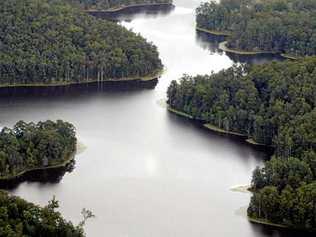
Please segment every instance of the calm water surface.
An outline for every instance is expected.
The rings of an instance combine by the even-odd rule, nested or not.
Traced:
[[[87,237],[107,236],[112,237],[178,237],[216,236],[221,237],[240,236],[244,237],[291,236],[287,234],[250,224],[245,217],[245,209],[249,201],[250,195],[231,191],[232,187],[249,183],[252,171],[257,165],[261,165],[265,155],[240,142],[213,134],[192,123],[167,112],[161,101],[165,98],[166,89],[171,80],[179,78],[183,73],[196,74],[203,74],[229,67],[233,64],[233,60],[216,50],[216,45],[207,43],[204,35],[196,35],[194,28],[194,9],[201,1],[175,1],[176,8],[172,12],[155,15],[140,14],[132,17],[132,21],[125,21],[121,24],[138,32],[158,46],[166,71],[154,89],[139,89],[127,90],[121,89],[95,90],[88,87],[66,93],[43,93],[48,96],[39,96],[36,91],[26,97],[13,96],[0,100],[0,126],[11,126],[18,120],[34,121],[59,118],[73,122],[76,126],[80,142],[86,147],[76,158],[75,168],[69,173],[62,173],[59,177],[45,180],[33,179],[14,187],[11,192],[33,202],[44,205],[55,195],[61,204],[60,210],[65,216],[76,223],[81,219],[80,210],[85,207],[93,211],[97,218],[89,221],[86,227]]]

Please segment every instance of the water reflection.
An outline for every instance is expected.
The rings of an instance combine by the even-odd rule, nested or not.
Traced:
[[[90,14],[96,17],[109,20],[118,21],[125,21],[129,22],[136,18],[137,17],[144,16],[148,18],[154,18],[164,16],[169,14],[175,9],[174,5],[154,5],[152,6],[141,6],[130,8],[123,9],[117,12],[110,12],[98,11],[90,12]]]
[[[296,230],[289,230],[282,228],[265,226],[260,224],[253,223],[252,222],[250,226],[255,234],[256,235],[260,234],[260,235],[272,237],[315,237],[315,233],[310,232],[306,231]]]
[[[219,48],[219,44],[225,40],[225,36],[219,36],[213,35],[203,32],[196,31],[196,40],[199,46],[203,48],[203,49],[207,49],[212,54],[217,54],[221,55],[224,54],[228,56],[234,63],[242,63],[257,64],[261,64],[273,61],[278,61],[285,60],[281,55],[275,54],[271,54],[249,55],[240,55],[228,52],[225,52]]]
[[[220,54],[220,55],[224,53],[219,47],[220,42],[224,41],[226,37],[222,36],[218,36],[209,34],[204,32],[196,31],[196,41],[198,45],[202,48],[206,50],[209,50],[211,54]]]
[[[226,52],[226,56],[227,55],[236,63],[241,63],[258,64],[262,64],[273,61],[280,61],[285,60],[281,55],[275,54],[266,54],[254,55],[240,55],[232,53]]]
[[[70,163],[63,167],[55,168],[44,170],[36,170],[28,172],[17,178],[6,181],[0,180],[0,189],[13,190],[19,186],[19,184],[23,182],[32,183],[34,182],[42,184],[58,184],[66,173],[70,173],[74,170],[75,166],[75,160],[74,160],[70,162]]]
[[[111,81],[99,82],[83,84],[79,84],[64,86],[58,86],[36,87],[16,87],[0,88],[0,98],[4,98],[33,97],[49,97],[72,96],[79,96],[98,93],[109,92],[132,91],[137,91],[147,89],[154,89],[158,82],[158,78],[153,80],[145,81],[138,80],[132,81]]]
[[[170,112],[168,112],[168,118],[173,126],[178,126],[183,127],[190,126],[197,130],[204,139],[212,141],[211,146],[220,146],[224,149],[229,149],[239,157],[240,157],[240,161],[245,161],[245,163],[249,162],[249,159],[256,159],[265,160],[269,159],[273,152],[273,148],[264,147],[258,148],[260,147],[251,146],[243,139],[238,136],[234,137],[230,135],[219,133],[214,132],[208,129],[203,126],[203,122],[194,121],[177,115]]]
[[[176,9],[163,17],[139,14],[133,22],[120,24],[142,35],[157,46],[166,70],[155,90],[143,90],[138,87],[133,90],[111,89],[99,87],[93,89],[85,88],[71,90],[60,93],[50,92],[50,96],[39,99],[40,91],[30,91],[31,98],[17,98],[21,92],[13,94],[9,102],[0,100],[0,121],[3,126],[12,126],[16,120],[34,121],[60,118],[72,122],[77,128],[78,137],[89,149],[76,157],[76,169],[69,175],[65,175],[60,183],[40,185],[34,183],[24,182],[10,192],[37,204],[46,205],[54,194],[61,203],[60,211],[66,218],[76,223],[81,220],[80,211],[83,207],[89,208],[97,217],[86,224],[87,236],[136,237],[207,237],[211,236],[222,237],[240,236],[249,237],[289,236],[280,232],[266,232],[249,223],[245,217],[236,216],[234,210],[249,203],[250,195],[229,191],[232,186],[249,184],[252,172],[256,166],[261,165],[265,154],[243,143],[232,138],[211,133],[197,124],[169,113],[165,109],[157,104],[157,100],[164,98],[170,81],[178,78],[185,72],[193,75],[208,73],[230,67],[233,63],[225,53],[210,55],[210,50],[204,50],[201,46],[208,47],[209,42],[197,39],[195,35],[194,10],[201,0],[175,0]]]

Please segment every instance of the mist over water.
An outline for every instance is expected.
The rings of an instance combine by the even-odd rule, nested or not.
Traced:
[[[167,12],[130,14],[124,19],[121,15],[122,25],[142,35],[157,46],[166,69],[157,85],[148,88],[138,87],[132,89],[102,86],[77,88],[77,90],[51,89],[42,94],[39,90],[26,91],[21,97],[16,93],[0,99],[0,126],[12,126],[17,120],[33,121],[62,119],[72,122],[76,126],[79,140],[87,148],[76,156],[76,161],[70,172],[62,172],[60,179],[30,179],[12,187],[9,192],[44,206],[55,195],[60,202],[60,210],[65,217],[77,223],[81,220],[80,212],[82,208],[89,208],[97,217],[87,222],[86,231],[88,237],[108,236],[113,237],[223,237],[240,236],[244,237],[289,236],[302,236],[302,233],[285,233],[250,224],[245,215],[245,209],[249,202],[250,194],[230,191],[233,186],[249,184],[253,169],[262,163],[266,155],[241,142],[209,132],[192,122],[168,113],[161,102],[166,96],[166,90],[171,80],[180,78],[183,73],[195,75],[208,73],[230,67],[234,62],[230,57],[216,49],[216,42],[211,43],[195,32],[194,9],[201,1],[175,0],[176,8]],[[258,58],[257,63],[268,59]]]

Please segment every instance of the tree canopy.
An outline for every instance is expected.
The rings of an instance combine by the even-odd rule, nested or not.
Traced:
[[[196,19],[198,27],[214,31],[227,32],[231,34],[228,38],[228,47],[244,50],[259,50],[280,52],[292,55],[316,55],[316,2],[311,0],[221,0],[219,3],[215,1],[211,1],[201,4],[196,11]]]
[[[63,0],[1,0],[0,5],[0,86],[35,84],[66,84],[113,79],[142,77],[153,74],[162,69],[162,64],[155,46],[140,36],[115,23],[95,18],[86,14],[82,10],[67,3]]]
[[[21,172],[34,169],[35,168],[43,168],[54,165],[58,165],[68,160],[75,151],[77,139],[76,138],[74,126],[70,123],[59,120],[55,122],[49,120],[45,122],[40,122],[36,124],[32,123],[26,123],[23,121],[18,121],[12,129],[4,127],[0,132],[0,178],[9,178],[13,177]]]
[[[192,77],[185,74],[178,82],[173,80],[168,89],[168,105],[172,108],[188,114],[197,119],[202,120],[227,131],[245,134],[255,142],[266,145],[272,145],[275,149],[275,153],[272,159],[266,163],[262,169],[258,168],[254,171],[252,185],[254,193],[248,212],[251,217],[296,227],[309,229],[316,228],[316,127],[316,58],[312,57],[295,61],[275,62],[261,65],[243,66],[234,66],[228,69],[209,75]]]
[[[54,198],[46,207],[42,208],[17,197],[12,196],[5,192],[0,191],[0,232],[2,237],[24,237],[28,236],[45,237],[85,237],[82,225],[75,226],[70,222],[65,220],[56,209],[59,206],[57,201]]]

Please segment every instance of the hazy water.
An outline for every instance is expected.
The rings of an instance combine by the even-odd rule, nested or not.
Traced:
[[[218,53],[211,44],[205,42],[203,36],[194,34],[194,9],[200,1],[175,1],[176,8],[171,13],[152,16],[139,14],[130,22],[121,23],[152,41],[157,45],[166,70],[155,89],[108,90],[85,88],[75,91],[56,93],[44,93],[50,96],[41,96],[34,90],[30,96],[24,97],[11,96],[0,101],[0,126],[11,126],[18,120],[34,121],[60,118],[74,123],[77,128],[79,139],[87,148],[77,156],[75,167],[72,172],[46,182],[31,181],[22,183],[13,189],[12,193],[44,206],[55,195],[61,205],[60,209],[65,217],[77,223],[80,219],[80,212],[83,206],[91,210],[97,217],[89,221],[86,227],[87,237],[107,236],[112,237],[178,237],[216,236],[221,237],[240,236],[244,237],[285,236],[291,235],[249,224],[245,216],[245,208],[248,204],[250,195],[231,191],[230,187],[249,183],[252,171],[257,165],[261,165],[265,155],[240,142],[213,134],[192,123],[167,112],[161,101],[171,80],[179,78],[183,73],[196,74],[203,74],[229,67],[233,62],[227,55]]]

